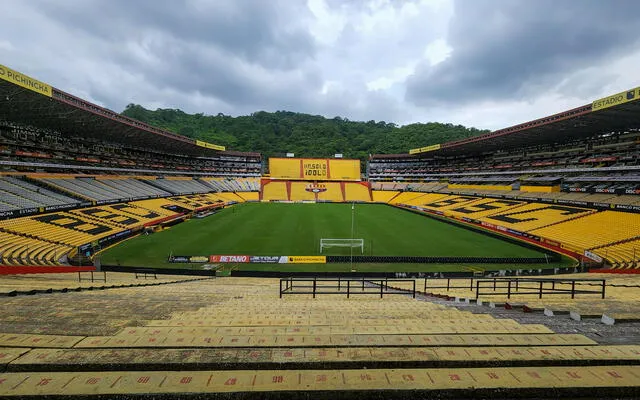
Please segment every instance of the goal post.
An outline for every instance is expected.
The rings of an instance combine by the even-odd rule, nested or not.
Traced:
[[[364,239],[351,239],[329,238],[320,238],[320,253],[322,253],[325,248],[336,247],[340,247],[361,248],[361,254],[364,254]]]

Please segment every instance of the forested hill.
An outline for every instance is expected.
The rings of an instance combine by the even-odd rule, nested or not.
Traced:
[[[298,157],[328,157],[341,152],[346,157],[364,159],[370,154],[406,153],[410,149],[469,137],[488,132],[458,125],[436,123],[412,124],[399,127],[395,124],[382,121],[357,122],[338,117],[330,119],[321,116],[281,111],[273,113],[259,111],[248,116],[233,117],[221,114],[210,116],[199,114],[188,114],[179,110],[167,109],[148,110],[141,106],[129,104],[122,114],[149,124],[196,139],[226,146],[230,150],[259,152],[267,157],[280,156],[287,152],[293,152]]]

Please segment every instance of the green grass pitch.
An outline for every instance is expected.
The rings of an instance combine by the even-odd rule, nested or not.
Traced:
[[[103,252],[101,258],[103,264],[148,267],[178,267],[193,268],[193,265],[171,264],[165,262],[170,253],[177,255],[243,254],[248,255],[319,255],[319,238],[349,238],[351,234],[352,212],[354,216],[354,238],[365,239],[365,255],[406,256],[467,256],[490,257],[541,257],[541,252],[403,210],[384,205],[356,204],[354,211],[351,204],[282,204],[246,203],[227,208],[212,216],[202,219],[193,219],[159,233],[133,238]],[[360,264],[358,271],[430,271],[459,270],[464,267],[459,265],[404,264]],[[250,270],[327,271],[349,271],[350,265],[344,264],[309,265],[240,264],[235,267]],[[350,255],[350,249],[337,247],[324,250],[325,255]],[[505,269],[504,265],[479,265],[482,269]],[[520,266],[535,268],[558,266],[550,265]],[[360,249],[353,249],[355,254],[359,254]]]

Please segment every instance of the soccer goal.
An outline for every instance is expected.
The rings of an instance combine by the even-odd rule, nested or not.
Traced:
[[[349,239],[327,238],[320,238],[320,253],[323,253],[324,248],[337,247],[342,247],[361,248],[361,254],[364,254],[364,239]]]

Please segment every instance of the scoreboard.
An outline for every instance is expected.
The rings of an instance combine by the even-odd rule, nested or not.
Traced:
[[[325,180],[328,181],[360,181],[360,161],[348,159],[329,159],[285,158],[270,158],[269,163],[270,179],[308,180],[319,181]]]

